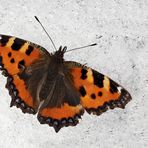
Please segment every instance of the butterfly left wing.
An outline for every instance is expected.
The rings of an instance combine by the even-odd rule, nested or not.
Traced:
[[[35,114],[39,105],[39,103],[37,99],[33,97],[27,89],[25,80],[26,82],[27,77],[23,77],[22,73],[24,69],[25,69],[31,65],[37,60],[41,59],[44,55],[44,57],[49,54],[44,48],[40,46],[25,40],[10,36],[4,35],[0,35],[0,65],[4,75],[8,77],[7,80],[6,89],[7,87],[12,98],[11,104],[10,106],[16,105],[18,107],[25,113],[27,112],[28,113]]]
[[[92,69],[75,62],[67,62],[65,63],[71,72],[73,77],[74,83],[75,86],[80,93],[81,95],[81,103],[82,105],[89,114],[94,113],[92,114],[99,115],[106,111],[110,108],[110,109],[114,109],[115,107],[124,108],[125,108],[125,105],[131,100],[131,96],[128,91],[106,76]]]

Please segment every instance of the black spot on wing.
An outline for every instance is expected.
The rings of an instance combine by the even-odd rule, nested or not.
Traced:
[[[91,93],[91,98],[94,99],[96,99],[96,95],[93,93],[92,95]]]
[[[93,74],[94,82],[95,85],[101,88],[103,87],[104,74],[103,76],[102,74],[97,72],[97,71],[92,70]]]
[[[13,51],[14,50],[17,51],[24,45],[26,41],[16,38],[14,41],[14,42],[11,47]]]
[[[12,55],[12,53],[10,51],[8,54],[8,57],[11,57]]]
[[[34,48],[33,47],[29,45],[28,48],[25,53],[29,56],[30,55]]]
[[[86,94],[86,91],[84,87],[82,85],[79,89],[79,91],[83,98]]]
[[[86,69],[82,69],[81,72],[81,79],[85,80],[87,77],[87,70]]]
[[[112,94],[118,92],[118,88],[116,88],[120,86],[112,80],[110,78],[110,91]]]
[[[21,66],[25,66],[25,62],[26,61],[22,60],[18,63],[18,67],[19,69],[23,67]]]
[[[11,63],[15,63],[15,61],[13,57],[10,61]]]
[[[103,95],[101,91],[99,91],[98,94],[98,96],[102,97],[101,96]]]
[[[0,42],[2,47],[6,45],[10,38],[9,36],[2,35],[1,38]]]
[[[23,60],[22,59],[19,63],[19,64],[24,66],[25,65],[25,61]]]

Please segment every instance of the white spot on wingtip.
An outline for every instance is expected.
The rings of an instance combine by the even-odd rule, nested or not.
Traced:
[[[2,37],[0,34],[0,39],[1,41]]]
[[[118,86],[120,87],[117,87],[118,90],[121,94],[122,87]]]

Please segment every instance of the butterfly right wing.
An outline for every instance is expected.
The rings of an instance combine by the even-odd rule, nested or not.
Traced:
[[[87,67],[75,62],[67,62],[65,63],[71,72],[73,76],[74,84],[78,91],[80,92],[81,96],[81,103],[82,105],[88,113],[92,113],[96,115],[99,115],[106,111],[110,108],[110,109],[114,109],[115,107],[124,108],[125,108],[125,105],[132,99],[131,96],[128,91],[118,84],[108,77],[88,67]]]

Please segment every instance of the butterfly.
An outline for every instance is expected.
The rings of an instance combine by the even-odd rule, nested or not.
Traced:
[[[88,114],[100,115],[109,109],[114,109],[115,107],[124,108],[127,103],[132,99],[128,91],[108,77],[85,65],[72,61],[64,61],[64,54],[67,50],[66,45],[63,49],[61,45],[58,50],[53,53],[49,53],[46,49],[38,45],[33,43],[16,37],[4,35],[0,35],[0,69],[2,70],[2,74],[7,77],[6,87],[9,91],[9,93],[12,98],[10,105],[11,107],[14,106],[21,109],[23,113],[37,114],[37,118],[41,124],[47,124],[55,129],[57,133],[62,127],[73,126],[77,125],[79,121],[85,110]]]

